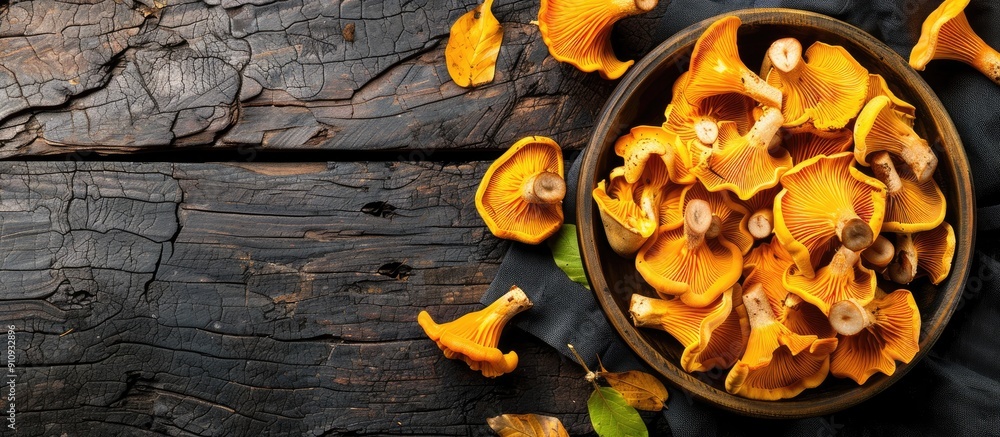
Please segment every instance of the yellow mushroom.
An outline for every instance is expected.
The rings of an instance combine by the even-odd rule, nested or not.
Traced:
[[[748,253],[753,245],[754,240],[745,226],[747,211],[743,206],[731,199],[727,192],[709,192],[701,184],[694,184],[685,188],[682,194],[682,207],[687,205],[691,201],[698,199],[708,203],[712,214],[712,224],[704,237],[709,238],[716,238],[720,235],[740,248],[742,254]]]
[[[747,216],[745,226],[750,234],[757,240],[762,240],[772,235],[774,222],[773,210],[774,200],[782,188],[779,184],[773,187],[760,190],[749,199],[745,199],[744,203],[751,215]]]
[[[666,121],[662,124],[664,129],[677,133],[680,140],[686,143],[696,140],[704,146],[711,146],[718,137],[718,122],[723,121],[731,121],[735,123],[740,134],[747,133],[754,121],[752,109],[757,105],[755,101],[748,97],[737,93],[728,93],[710,96],[701,101],[699,105],[693,105],[687,101],[684,90],[687,85],[687,79],[690,73],[685,71],[674,83],[672,99],[665,112]]]
[[[484,309],[467,314],[451,322],[438,325],[425,310],[418,314],[418,322],[430,339],[435,341],[448,359],[460,359],[467,363],[472,370],[480,371],[484,376],[492,378],[513,371],[518,362],[518,355],[513,351],[504,354],[497,347],[500,335],[506,323],[514,316],[532,306],[526,294],[518,286],[513,286],[509,291]]]
[[[784,187],[775,200],[775,236],[793,258],[801,274],[807,277],[813,277],[816,265],[836,237],[845,246],[854,251],[862,250],[870,245],[881,228],[885,211],[886,187],[876,179],[865,175],[851,165],[854,158],[850,152],[827,156],[817,156],[798,165],[783,176],[780,182]]]
[[[783,346],[787,348],[793,356],[805,351],[815,350],[818,339],[817,335],[804,335],[793,332],[778,320],[772,309],[769,299],[760,284],[753,284],[748,287],[743,295],[743,302],[748,315],[750,327],[750,334],[745,352],[737,364],[746,366],[748,370],[755,370],[770,364],[776,350]]]
[[[900,112],[914,117],[916,111],[914,106],[907,102],[897,97],[889,88],[888,84],[882,76],[878,74],[869,74],[869,82],[868,93],[865,101],[867,102],[877,97],[882,96],[889,98],[893,108]]]
[[[805,53],[805,60],[802,55],[802,46],[796,38],[783,38],[774,42],[766,53],[772,67],[767,76],[767,82],[782,91],[783,102],[781,107],[786,126],[796,126],[809,122],[819,130],[837,130],[843,128],[858,114],[865,102],[868,90],[868,71],[863,67],[841,46],[833,46],[818,42],[813,43]]]
[[[657,4],[657,0],[541,0],[538,18],[538,26],[544,42],[549,49],[550,54],[559,61],[569,63],[584,72],[599,72],[603,78],[612,80],[620,77],[635,62],[631,60],[622,62],[615,56],[610,39],[613,24],[622,18],[647,12],[653,9]]]
[[[794,164],[797,165],[813,157],[823,155],[829,156],[851,150],[854,141],[852,132],[847,129],[828,131],[820,131],[813,128],[809,123],[797,127],[785,129],[779,135],[782,139],[782,147],[788,150]]]
[[[733,309],[723,323],[714,329],[707,345],[694,349],[681,357],[682,367],[690,372],[705,372],[715,369],[726,369],[732,367],[744,353],[749,336],[750,329],[748,316],[742,302],[742,290],[737,283],[732,290]]]
[[[912,233],[931,229],[943,222],[946,211],[946,199],[934,180],[919,182],[908,166],[902,166],[897,168],[888,152],[878,152],[869,156],[870,165],[875,176],[886,185],[887,191],[886,211],[882,228],[883,232],[893,232]]]
[[[566,185],[563,176],[563,164],[562,151],[556,142],[549,138],[540,136],[531,136],[519,140],[489,167],[478,188],[475,199],[477,210],[493,234],[499,238],[511,239],[528,244],[538,244],[556,232],[563,222],[562,200],[566,192]]]
[[[1000,84],[1000,53],[986,44],[972,29],[964,13],[964,9],[970,0],[945,0],[923,22],[920,38],[910,53],[909,63],[915,70],[924,70],[928,62],[935,59],[948,59],[963,62],[972,66],[996,83]]]
[[[687,100],[693,105],[698,105],[708,97],[729,93],[737,93],[748,96],[765,105],[781,109],[782,92],[772,86],[748,69],[739,56],[736,41],[741,20],[735,16],[727,16],[711,24],[699,38],[694,47],[689,69],[690,73],[684,91]]]
[[[624,175],[627,182],[634,183],[640,179],[646,164],[651,157],[661,159],[666,166],[667,172],[673,169],[674,147],[669,143],[676,141],[676,137],[672,134],[658,126],[636,126],[631,129],[629,133],[622,136],[616,141],[614,148],[615,154],[624,159]]]
[[[635,253],[649,237],[653,235],[658,226],[656,212],[644,210],[642,206],[633,199],[640,197],[636,190],[636,184],[631,184],[626,181],[622,171],[612,172],[610,184],[602,179],[592,193],[593,197],[597,205],[608,242],[614,251],[623,256],[629,256]]]
[[[837,251],[828,265],[818,270],[813,278],[795,274],[794,267],[785,271],[782,281],[787,290],[797,295],[805,301],[817,307],[825,314],[829,313],[831,305],[844,299],[852,299],[863,305],[871,301],[874,297],[877,286],[877,277],[872,271],[861,265],[859,253],[842,246]]]
[[[925,182],[931,178],[939,161],[925,139],[921,138],[913,129],[914,118],[894,109],[888,97],[880,96],[868,102],[857,117],[854,134],[855,146],[855,157],[858,163],[868,167],[871,154],[881,151],[885,151],[901,158],[912,170],[918,182]]]
[[[949,275],[956,245],[954,230],[946,221],[934,229],[915,234],[912,239],[913,245],[918,258],[918,267],[929,275],[930,281],[934,284],[939,284]]]
[[[830,355],[838,346],[838,339],[834,337],[818,340],[813,348],[793,355],[788,347],[783,346],[776,349],[769,365],[754,369],[741,361],[736,363],[727,376],[725,385],[728,392],[751,399],[770,401],[795,397],[808,388],[818,387],[828,377],[830,365]]]
[[[848,377],[863,385],[871,375],[880,372],[891,376],[896,369],[895,361],[910,362],[919,350],[920,313],[910,291],[899,289],[887,295],[880,291],[876,299],[866,305],[850,300],[839,302],[830,309],[830,324],[841,334],[840,345],[831,357],[831,373],[838,377]]]
[[[634,323],[637,327],[650,327],[668,332],[684,346],[684,350],[681,361],[693,365],[696,361],[689,355],[698,353],[709,344],[713,331],[725,322],[732,310],[732,288],[724,293],[708,306],[698,308],[686,305],[679,299],[667,300],[632,294],[629,311]],[[690,373],[695,368],[683,367]]]

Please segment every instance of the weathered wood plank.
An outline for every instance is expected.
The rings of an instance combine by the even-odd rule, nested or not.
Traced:
[[[415,322],[416,313],[425,308],[442,321],[481,307],[477,302],[495,273],[507,245],[488,234],[476,212],[471,197],[488,163],[440,164],[426,161],[418,163],[205,164],[64,162],[0,163],[0,244],[6,249],[0,261],[0,319],[18,329],[18,418],[21,435],[90,434],[253,435],[277,431],[299,435],[487,434],[484,418],[506,412],[535,412],[559,416],[572,432],[589,432],[585,403],[589,391],[580,369],[547,347],[510,328],[502,345],[519,351],[522,363],[514,373],[489,381],[457,361],[446,360]]]
[[[448,78],[443,53],[452,21],[477,4],[476,0],[292,1],[187,0],[166,2],[147,0],[102,0],[94,4],[74,5],[54,0],[33,0],[0,7],[0,61],[0,157],[86,152],[117,154],[179,146],[258,147],[265,149],[390,150],[415,151],[424,160],[440,149],[503,149],[524,135],[551,135],[565,147],[575,149],[585,145],[597,112],[615,84],[551,59],[535,25],[537,2],[497,4],[495,14],[505,26],[495,82],[475,89],[461,89]],[[628,56],[650,45],[644,31],[631,28],[634,20],[626,20],[620,27]]]

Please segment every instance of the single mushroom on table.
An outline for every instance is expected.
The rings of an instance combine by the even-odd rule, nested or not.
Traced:
[[[824,314],[828,314],[832,305],[842,300],[852,299],[863,304],[870,302],[874,298],[877,285],[877,277],[875,273],[863,266],[860,262],[860,254],[842,245],[833,256],[829,265],[820,268],[812,278],[795,274],[794,267],[789,268],[784,274],[782,281],[787,290],[797,295],[805,301],[819,308]]]
[[[889,98],[885,96],[879,96],[868,102],[856,119],[854,135],[855,143],[855,157],[858,163],[866,166],[870,165],[871,155],[881,151],[885,151],[902,159],[912,170],[919,182],[930,180],[938,164],[938,158],[925,140],[915,132],[913,126],[914,118],[894,109]]]
[[[907,165],[896,167],[889,152],[876,152],[868,157],[871,168],[876,177],[886,185],[887,191],[886,211],[882,227],[882,232],[895,232],[912,233],[931,229],[943,222],[946,212],[946,199],[935,181],[931,178],[921,183]]]
[[[499,238],[510,239],[528,244],[538,244],[559,230],[563,222],[562,201],[566,192],[562,152],[558,144],[550,138],[539,136],[531,136],[519,140],[488,168],[477,190],[475,199],[477,210],[493,234]]]
[[[652,10],[657,4],[659,0],[541,0],[538,18],[538,25],[543,40],[552,56],[559,61],[569,63],[584,72],[599,72],[603,78],[612,80],[620,77],[635,62],[631,60],[623,62],[616,57],[610,41],[613,23],[628,16],[641,14]]]
[[[946,59],[959,61],[970,65],[978,70],[995,83],[1000,84],[1000,54],[979,37],[971,27],[964,12],[970,0],[945,0],[923,21],[920,37],[910,53],[909,62],[910,66],[917,70],[923,70],[930,61],[936,59]]]
[[[448,359],[460,359],[467,363],[472,370],[480,371],[484,376],[492,378],[513,371],[518,362],[518,355],[513,351],[504,354],[497,347],[500,335],[506,323],[515,315],[530,308],[532,304],[523,290],[515,285],[505,294],[484,309],[466,314],[451,322],[440,324],[436,323],[426,311],[421,311],[418,316],[418,322],[430,339],[434,341]]]
[[[809,122],[819,130],[836,130],[844,128],[858,113],[864,104],[868,89],[868,71],[855,60],[843,47],[829,45],[817,41],[810,46],[803,57],[801,44],[796,38],[782,38],[772,43],[766,55],[772,67],[766,74],[766,82],[782,91],[783,101],[781,108],[787,126],[796,126]]]
[[[687,100],[693,105],[698,105],[707,98],[725,93],[738,93],[749,97],[767,106],[782,108],[782,92],[771,85],[747,68],[739,56],[737,45],[737,31],[742,22],[737,16],[728,16],[714,22],[704,31],[695,44],[690,62],[689,73],[684,91]]]
[[[783,175],[781,183],[784,187],[775,200],[775,235],[792,257],[801,274],[807,277],[813,277],[817,266],[835,238],[852,251],[861,251],[870,245],[881,228],[885,210],[886,186],[876,179],[865,175],[852,166],[854,158],[850,152],[827,156],[818,156],[805,161]]]
[[[920,312],[910,291],[899,289],[887,295],[879,289],[876,299],[865,305],[852,300],[840,301],[831,308],[830,323],[841,334],[840,345],[831,355],[831,373],[838,377],[848,377],[860,384],[864,384],[870,376],[878,372],[891,376],[896,369],[895,361],[909,363],[919,350],[920,321]]]
[[[684,212],[684,222],[677,224],[661,226],[651,239],[640,249],[636,257],[636,268],[645,280],[664,298],[678,295],[685,304],[696,307],[708,306],[737,282],[742,272],[742,256],[740,248],[723,237],[708,239],[705,235],[711,227],[713,214],[708,202],[697,199],[687,202]]]

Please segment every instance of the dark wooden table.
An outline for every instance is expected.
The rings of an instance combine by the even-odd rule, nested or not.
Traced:
[[[597,113],[615,84],[550,58],[534,24],[537,1],[500,1],[494,8],[505,29],[494,83],[470,90],[452,84],[445,68],[444,49],[451,23],[477,3],[473,0],[370,1],[110,0],[78,5],[52,0],[34,0],[0,5],[0,158],[0,324],[16,326],[16,420],[19,435],[261,435],[460,435],[489,433],[485,418],[503,413],[538,413],[558,416],[573,434],[591,432],[585,404],[589,391],[581,369],[538,340],[511,328],[501,346],[518,351],[522,361],[514,373],[490,380],[443,356],[414,321],[422,308],[444,321],[481,307],[479,300],[494,276],[509,244],[492,236],[474,209],[473,194],[489,163],[520,137],[534,134],[554,137],[569,153],[585,146]],[[628,20],[615,33],[625,55],[641,54],[657,42],[644,23],[664,14],[662,6],[647,17]]]

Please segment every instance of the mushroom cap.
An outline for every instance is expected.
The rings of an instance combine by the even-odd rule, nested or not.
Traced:
[[[622,62],[615,56],[610,39],[613,24],[622,18],[647,12],[657,5],[657,0],[616,1],[608,0],[541,0],[538,18],[538,26],[544,42],[555,59],[562,62],[566,62],[585,72],[599,72],[603,78],[611,80],[618,78],[635,62],[631,60]]]
[[[657,217],[649,216],[633,198],[638,197],[635,184],[629,184],[622,174],[611,178],[610,185],[603,180],[599,182],[597,187],[593,191],[593,197],[598,207],[607,239],[613,250],[623,256],[629,256],[635,253],[642,245],[655,231],[657,227]]]
[[[811,277],[815,274],[815,265],[837,234],[837,229],[843,220],[850,218],[859,218],[868,224],[873,234],[877,235],[881,228],[885,211],[886,191],[884,184],[874,178],[865,175],[852,166],[853,155],[849,152],[827,156],[818,156],[805,161],[783,175],[781,183],[784,187],[775,200],[775,235],[795,261],[797,267],[804,276]]]
[[[762,79],[746,67],[740,58],[737,47],[737,30],[742,23],[738,16],[726,16],[711,24],[698,39],[694,46],[689,69],[690,75],[687,79],[684,93],[688,101],[695,106],[708,97],[729,93],[737,93],[746,95],[763,104],[777,108],[781,107],[781,91],[769,85]]]
[[[946,212],[946,200],[942,192],[933,178],[923,182],[919,182],[916,176],[908,166],[896,164],[895,168],[901,183],[901,189],[887,193],[886,210],[882,228],[883,232],[911,233],[933,229],[943,222]]]
[[[782,145],[791,155],[793,163],[797,165],[813,157],[823,155],[828,156],[850,151],[853,144],[853,133],[846,129],[830,131],[819,131],[812,128],[808,123],[801,127],[789,129],[784,129]]]
[[[739,135],[735,124],[730,122],[719,122],[719,139],[713,147],[713,151],[704,164],[691,170],[710,191],[730,190],[743,200],[748,199],[761,190],[777,185],[781,176],[793,166],[791,156],[781,147],[777,153],[769,152],[769,142],[781,125],[781,116],[777,109],[766,110],[762,117],[746,135]]]
[[[474,370],[480,371],[487,377],[495,377],[513,370],[517,366],[518,358],[515,352],[503,353],[496,347],[505,324],[515,315],[531,307],[532,304],[521,288],[514,286],[509,291],[484,309],[466,314],[451,322],[438,325],[425,310],[418,314],[418,322],[430,339],[434,341],[448,359],[462,359]]]
[[[614,146],[615,153],[624,159],[624,176],[629,183],[634,183],[639,180],[649,159],[654,156],[660,158],[667,165],[667,170],[671,171],[672,165],[674,148],[670,143],[676,140],[675,136],[658,126],[636,126],[631,129],[629,133],[619,137]]]
[[[894,109],[910,116],[914,116],[916,111],[915,107],[909,103],[899,98],[890,90],[887,82],[880,74],[869,74],[869,80],[868,93],[866,102],[877,97],[882,96],[888,97]]]
[[[953,59],[963,61],[976,54],[975,49],[984,42],[972,31],[964,14],[964,10],[970,0],[945,0],[926,18],[922,25],[920,37],[910,53],[909,62],[910,66],[917,70],[924,70],[927,63],[934,59]]]
[[[932,284],[939,284],[949,275],[956,245],[956,240],[953,228],[946,222],[942,222],[940,225],[931,230],[914,234],[912,242],[917,253],[918,268],[926,272]]]
[[[475,199],[477,210],[493,234],[499,238],[510,239],[529,244],[538,244],[556,232],[561,227],[564,218],[561,203],[545,204],[529,203],[522,198],[522,186],[531,177],[542,172],[551,172],[563,178],[564,173],[562,151],[558,144],[552,139],[541,136],[530,136],[522,139],[514,144],[488,168],[478,188]]]
[[[914,118],[893,109],[890,99],[885,96],[879,96],[868,102],[856,119],[854,135],[855,145],[855,159],[859,164],[868,166],[869,156],[881,150],[902,158],[912,169],[918,180],[924,181],[930,178],[937,166],[937,158],[924,139],[919,136],[913,129]]]
[[[683,185],[672,185],[667,189],[665,194],[659,204],[658,216],[659,218],[659,226],[681,224],[684,220],[682,197],[688,186]]]
[[[687,372],[705,372],[715,368],[724,369],[732,367],[744,353],[749,336],[750,329],[748,316],[742,302],[742,290],[735,286],[732,292],[732,309],[726,319],[712,331],[711,336],[707,344],[685,351],[681,358],[681,365]]]
[[[910,362],[919,350],[920,314],[912,295],[909,291],[901,289],[886,295],[880,292],[878,297],[865,307],[874,316],[874,324],[854,335],[841,337],[841,345],[831,356],[831,373],[838,377],[848,377],[863,385],[868,378],[878,372],[890,375],[894,374],[896,360],[906,363]]]
[[[843,128],[858,114],[866,100],[868,89],[868,71],[859,63],[841,46],[833,46],[817,41],[807,49],[805,54],[806,62],[799,61],[797,66],[790,72],[786,73],[777,68],[772,68],[767,75],[767,82],[782,91],[783,101],[781,108],[787,126],[796,126],[809,121],[819,130],[835,130]]]
[[[843,248],[833,255],[830,264],[819,269],[813,278],[795,274],[795,267],[788,268],[785,273],[782,280],[785,288],[821,310],[824,314],[828,315],[833,304],[842,300],[853,299],[863,305],[869,302],[874,298],[877,287],[877,276],[869,269],[859,263],[859,254],[849,254],[849,249]]]
[[[782,346],[775,351],[770,364],[754,369],[741,361],[736,364],[727,376],[725,385],[728,392],[751,399],[764,400],[776,400],[794,397],[806,389],[819,386],[828,376],[830,365],[830,352],[837,347],[838,341],[835,337],[816,341],[818,344],[814,351],[807,351],[797,354],[792,354],[788,347]]]
[[[705,239],[703,244],[690,248],[685,234],[683,222],[677,224],[661,226],[651,239],[640,249],[636,257],[636,268],[645,280],[664,298],[678,294],[685,304],[696,307],[703,307],[709,305],[737,282],[742,272],[742,256],[739,247],[720,236],[714,239]]]
[[[707,190],[701,184],[693,184],[685,188],[682,194],[682,209],[690,200],[699,199],[706,201],[709,205],[713,215],[719,219],[721,224],[721,231],[720,235],[740,248],[741,255],[748,253],[753,245],[754,239],[746,228],[746,218],[748,211],[740,204],[732,200],[727,192],[711,192]]]
[[[714,331],[728,319],[733,306],[732,289],[725,292],[710,305],[699,308],[686,305],[679,299],[674,298],[667,300],[647,297],[633,293],[630,304],[630,313],[635,325],[641,327],[650,327],[663,330],[669,333],[685,347],[681,361],[694,364],[693,356],[688,355],[693,351],[702,351],[709,343]],[[694,371],[686,367],[685,371]]]

